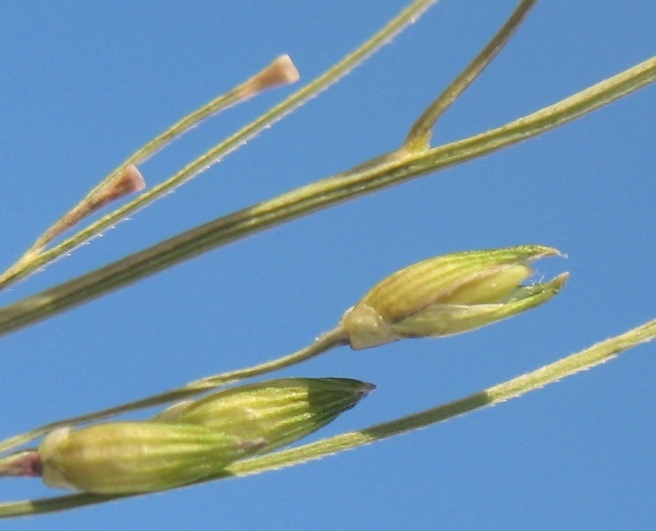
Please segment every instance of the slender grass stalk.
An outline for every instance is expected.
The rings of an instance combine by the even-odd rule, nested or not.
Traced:
[[[55,429],[67,426],[74,426],[107,419],[125,413],[152,407],[195,396],[223,385],[234,383],[245,379],[263,375],[303,362],[320,355],[333,348],[347,344],[346,333],[341,325],[334,329],[321,335],[310,345],[298,351],[271,361],[249,367],[202,378],[191,382],[181,387],[142,399],[80,416],[72,417],[44,425],[25,433],[8,438],[0,442],[0,452],[5,452],[27,443],[50,432]]]
[[[108,175],[75,206],[43,233],[18,261],[0,276],[0,289],[5,288],[68,251],[83,242],[81,241],[71,247],[67,245],[75,236],[59,245],[63,252],[52,251],[48,253],[43,250],[50,242],[89,215],[111,201],[133,192],[141,190],[146,186],[136,166],[143,162],[206,119],[238,103],[245,101],[269,88],[297,81],[300,76],[289,56],[281,56],[251,78],[188,115],[139,149]],[[152,188],[125,206],[127,214],[150,203],[184,183],[189,177],[174,176],[164,182]],[[97,234],[114,223],[110,223],[89,235],[88,239]]]
[[[536,390],[610,360],[625,351],[642,343],[653,340],[656,336],[656,319],[623,333],[538,369],[482,391],[430,409],[360,430],[320,440],[316,442],[259,457],[231,463],[220,476],[203,480],[199,483],[221,478],[246,476],[296,465],[368,444],[444,421],[484,407],[500,403]],[[36,500],[0,503],[0,518],[44,514],[100,503],[126,497],[125,495],[99,495],[87,493],[82,493]]]
[[[7,287],[69,252],[167,193],[209,168],[223,157],[232,152],[319,93],[338,81],[417,19],[437,0],[415,0],[371,38],[317,78],[240,130],[202,155],[166,181],[110,213],[48,250],[42,251],[43,243],[39,241],[13,266],[0,276],[0,289]],[[140,149],[105,178],[92,193],[130,164],[138,164],[206,118],[242,99],[244,94],[244,86],[249,84],[250,80],[189,115]]]
[[[286,222],[343,202],[485,155],[541,134],[582,116],[651,83],[656,80],[656,56],[582,91],[532,114],[472,137],[409,155],[404,149],[379,157],[348,171],[294,190],[207,223],[99,269],[0,309],[0,336],[9,333],[120,288],[200,254]]]
[[[410,152],[420,152],[429,148],[431,136],[436,122],[464,91],[483,71],[510,40],[538,0],[522,0],[511,16],[492,39],[471,62],[424,112],[411,128],[404,142],[405,149]]]

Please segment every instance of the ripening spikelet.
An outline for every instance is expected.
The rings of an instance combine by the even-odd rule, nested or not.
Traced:
[[[355,406],[375,386],[357,380],[341,378],[289,378],[266,381],[222,390],[197,400],[179,403],[159,414],[152,420],[201,425],[244,440],[266,440],[265,444],[257,448],[256,453],[264,453],[301,439],[332,421],[341,413]]]
[[[158,491],[190,483],[221,471],[225,466],[263,444],[264,440],[245,440],[199,426],[184,424],[180,425],[152,422],[115,422],[101,424],[79,429],[61,428],[55,430],[45,437],[38,450],[42,468],[42,480],[52,487],[79,489],[95,493],[114,494]]]
[[[520,283],[533,274],[529,264],[542,257],[559,255],[558,250],[534,244],[507,248],[456,253],[425,260],[398,271],[375,286],[354,306],[345,313],[342,322],[352,348],[363,349],[406,338],[419,337],[438,337],[465,332],[517,314],[548,301],[563,287],[569,275],[562,274],[550,281],[524,286]]]

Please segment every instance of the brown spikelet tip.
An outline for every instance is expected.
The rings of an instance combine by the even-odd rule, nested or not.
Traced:
[[[104,186],[99,192],[94,201],[96,207],[101,206],[115,200],[130,194],[143,190],[146,185],[144,178],[136,166],[131,164],[124,168],[122,172]]]
[[[270,65],[250,80],[249,85],[250,90],[254,94],[275,86],[280,85],[289,84],[297,81],[301,77],[291,58],[287,55],[282,55],[274,60]]]

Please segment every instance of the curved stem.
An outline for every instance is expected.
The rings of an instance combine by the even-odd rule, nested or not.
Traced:
[[[0,336],[8,333],[129,284],[205,252],[288,221],[372,192],[408,181],[421,175],[432,172],[485,155],[548,131],[607,104],[656,80],[656,56],[602,82],[539,111],[479,135],[409,155],[404,149],[384,155],[348,171],[297,189],[266,201],[217,219],[80,277],[17,302],[0,310]]]
[[[523,395],[610,360],[622,352],[641,343],[650,341],[656,337],[656,320],[652,320],[623,334],[601,342],[589,348],[531,372],[455,401],[361,430],[332,437],[291,449],[233,463],[227,467],[220,477],[207,478],[199,482],[230,477],[241,477],[292,466],[371,443],[427,426],[491,405],[500,403]],[[104,502],[128,496],[105,496],[86,493],[35,500],[30,500],[0,504],[0,518],[50,513]]]
[[[270,373],[308,360],[326,352],[330,349],[348,344],[347,336],[342,326],[338,324],[336,328],[319,336],[312,344],[296,352],[280,358],[250,367],[214,375],[193,381],[181,387],[142,399],[92,413],[65,419],[45,425],[25,433],[11,437],[0,442],[0,452],[8,451],[44,435],[57,428],[78,425],[103,420],[122,414],[192,397],[220,386],[238,382],[242,380]]]

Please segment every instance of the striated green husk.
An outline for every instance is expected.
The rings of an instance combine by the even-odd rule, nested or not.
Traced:
[[[222,390],[195,401],[183,402],[175,405],[156,416],[153,420],[201,425],[245,440],[262,439],[267,441],[254,452],[265,453],[300,439],[328,424],[341,413],[353,407],[376,386],[353,379],[337,378],[287,378],[266,381]]]
[[[218,472],[235,460],[250,454],[264,442],[260,439],[246,440],[200,426],[171,424],[151,422],[112,422],[75,430],[68,428],[62,428],[55,430],[45,437],[38,450],[42,468],[42,479],[48,486],[76,489],[105,494],[115,494],[157,491],[186,484]]]
[[[524,286],[520,283],[533,274],[528,264],[542,257],[561,255],[556,249],[534,244],[507,248],[456,253],[425,260],[398,271],[375,286],[353,307],[346,312],[342,320],[352,348],[361,350],[405,338],[418,337],[438,337],[460,333],[490,324],[546,302],[563,287],[568,275],[562,274],[548,282]]]

